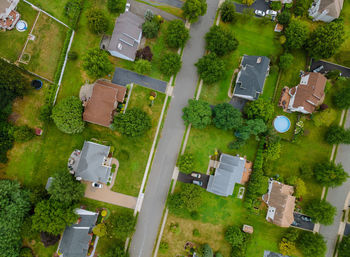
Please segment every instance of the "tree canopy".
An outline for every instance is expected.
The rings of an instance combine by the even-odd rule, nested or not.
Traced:
[[[200,59],[198,61],[195,65],[196,65],[198,73],[199,73],[201,79],[203,79],[203,82],[207,84],[212,84],[222,79],[225,73],[225,68],[224,61],[217,57],[218,56],[214,53],[208,53],[210,54],[204,56]]]
[[[125,9],[126,4],[126,0],[108,0],[107,2],[107,6],[108,10],[112,13],[123,13]]]
[[[305,214],[309,215],[313,220],[314,223],[320,223],[326,225],[331,225],[333,222],[334,217],[336,213],[336,208],[333,206],[328,202],[324,200],[320,200],[316,199],[308,203],[305,209]]]
[[[221,20],[224,22],[236,22],[237,19],[236,10],[235,4],[233,0],[225,0],[220,7],[221,15]]]
[[[157,37],[160,28],[160,24],[157,21],[153,20],[149,20],[151,21],[147,21],[142,24],[142,32],[145,37],[151,39],[149,38],[153,38]]]
[[[314,167],[314,174],[316,179],[321,185],[329,187],[334,187],[339,186],[345,182],[348,177],[348,174],[344,171],[343,167],[340,163],[338,164],[333,163],[333,162],[328,161],[326,162],[317,163]]]
[[[211,122],[212,111],[209,104],[201,100],[196,100],[190,99],[188,102],[188,106],[186,106],[183,110],[183,115],[182,117],[186,126],[190,124],[195,128],[202,129],[208,126]]]
[[[350,79],[345,80],[347,81],[340,81],[336,84],[340,86],[340,89],[337,90],[334,95],[333,98],[334,105],[338,108],[343,109],[348,109],[350,106]]]
[[[239,227],[235,226],[231,226],[229,227],[228,227],[225,233],[225,239],[230,245],[234,246],[238,246],[242,244],[244,240],[245,236],[244,233]]]
[[[161,57],[160,65],[160,69],[163,74],[169,76],[174,75],[181,69],[182,63],[180,55],[179,54],[170,52],[165,54]]]
[[[171,48],[176,48],[183,47],[189,38],[189,31],[185,26],[184,22],[182,20],[176,19],[177,20],[170,21],[167,28],[165,35],[165,41],[167,45]]]
[[[308,29],[306,25],[298,20],[292,20],[289,24],[285,31],[286,41],[285,46],[288,50],[299,49],[303,47],[306,42],[306,40],[308,36]]]
[[[65,133],[69,134],[73,134],[80,133],[84,130],[85,123],[82,119],[83,107],[81,102],[79,98],[74,96],[70,96],[72,97],[67,97],[57,103],[54,107],[52,111],[52,118],[58,129]]]
[[[104,257],[129,257],[129,253],[124,251],[124,249],[123,245],[118,245],[118,246],[112,249],[111,249],[101,256]]]
[[[222,56],[236,49],[237,49],[239,43],[235,36],[233,32],[220,26],[215,25],[210,28],[209,32],[206,33],[205,37],[207,50],[208,50],[218,55],[218,56]]]
[[[194,165],[194,160],[193,155],[189,153],[184,153],[186,154],[182,154],[179,158],[178,163],[179,170],[184,173],[189,174],[193,171]]]
[[[256,136],[266,131],[267,130],[267,126],[266,125],[262,119],[254,119],[250,120],[247,120],[243,126],[237,130],[236,134],[235,132],[236,137],[237,137],[245,141],[249,139],[251,135],[255,135]]]
[[[88,11],[87,16],[88,22],[88,26],[91,32],[98,34],[106,32],[108,29],[108,20],[105,15],[103,11],[99,9],[92,9]]]
[[[135,72],[142,74],[146,74],[150,72],[152,68],[152,65],[150,61],[144,59],[140,59],[136,61],[135,60],[133,68]]]
[[[207,5],[206,0],[186,0],[182,8],[183,12],[183,16],[187,19],[192,23],[198,20],[199,16],[202,16],[206,13],[207,9]]]
[[[98,78],[106,76],[109,73],[113,71],[113,66],[111,62],[108,58],[108,53],[98,48],[93,48],[88,51],[86,55],[83,56],[83,67],[84,69],[90,77],[94,78]]]
[[[342,240],[339,245],[338,254],[339,257],[346,257],[350,256],[350,236],[344,236]]]
[[[266,100],[262,98],[259,98],[258,100],[247,103],[244,110],[246,115],[247,115],[248,119],[261,119],[267,122],[272,119],[272,118],[274,114],[274,106],[271,102]]]
[[[191,184],[181,184],[181,189],[170,196],[168,200],[168,206],[170,211],[174,213],[178,213],[180,211],[185,210],[190,211],[195,210],[201,205],[202,199],[202,190],[199,186]]]
[[[217,105],[216,105],[213,110],[213,122],[216,127],[220,129],[228,130],[233,129],[237,129],[241,126],[243,121],[241,112],[228,103],[222,103]]]
[[[134,231],[135,223],[135,218],[131,212],[126,212],[128,213],[123,213],[118,215],[114,215],[111,219],[107,228],[108,234],[113,235],[117,238],[124,240],[128,237],[131,236]]]
[[[278,23],[279,23],[285,26],[289,24],[291,17],[291,13],[288,11],[284,11],[280,13],[278,13],[277,18]]]
[[[324,256],[326,252],[327,248],[326,244],[321,234],[303,231],[300,234],[298,241],[298,247],[301,249],[304,256],[313,257],[317,257]]]

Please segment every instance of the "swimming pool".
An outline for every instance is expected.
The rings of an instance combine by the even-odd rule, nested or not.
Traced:
[[[291,125],[290,120],[285,116],[277,116],[274,121],[274,127],[276,131],[280,133],[284,133],[288,131]]]

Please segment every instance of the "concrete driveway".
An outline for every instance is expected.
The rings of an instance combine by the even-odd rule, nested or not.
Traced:
[[[316,61],[313,58],[311,63],[310,70],[312,71],[317,68],[321,66],[325,67],[319,72],[323,74],[333,70],[339,70],[342,74],[342,76],[346,77],[350,77],[350,68],[336,64],[320,60]]]
[[[251,9],[256,10],[260,10],[266,12],[266,10],[270,9],[269,7],[269,3],[266,3],[265,0],[257,0],[250,6],[248,6],[243,4],[235,3],[236,8],[236,12],[243,13],[244,9],[248,8]]]

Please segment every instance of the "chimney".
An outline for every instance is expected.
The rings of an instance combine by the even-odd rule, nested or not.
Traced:
[[[119,50],[122,50],[122,44],[120,43],[118,43],[118,46],[117,46]]]

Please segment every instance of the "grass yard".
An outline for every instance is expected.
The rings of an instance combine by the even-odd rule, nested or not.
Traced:
[[[69,22],[67,18],[64,13],[64,8],[66,4],[69,0],[53,0],[49,1],[45,0],[31,0],[30,2],[53,16],[68,25],[69,25],[68,22]]]
[[[169,13],[174,15],[180,18],[183,18],[182,13],[183,15],[183,13],[182,9],[173,6],[167,5],[161,5],[158,3],[154,4],[154,5],[149,2],[144,1],[140,0],[135,0],[141,3],[152,6]]]
[[[0,56],[14,63],[19,57],[26,41],[28,35],[33,25],[38,12],[31,7],[31,6],[27,4],[22,1],[20,1],[17,7],[18,12],[21,14],[21,19],[25,20],[28,25],[27,31],[23,32],[18,32],[15,28],[10,31],[0,31]]]
[[[31,56],[30,60],[28,64],[21,64],[21,66],[52,81],[54,77],[62,50],[68,29],[68,28],[59,23],[50,17],[44,14],[45,13],[40,13],[38,20],[34,29],[32,33],[35,37],[34,41],[29,41],[24,53],[28,54]]]

